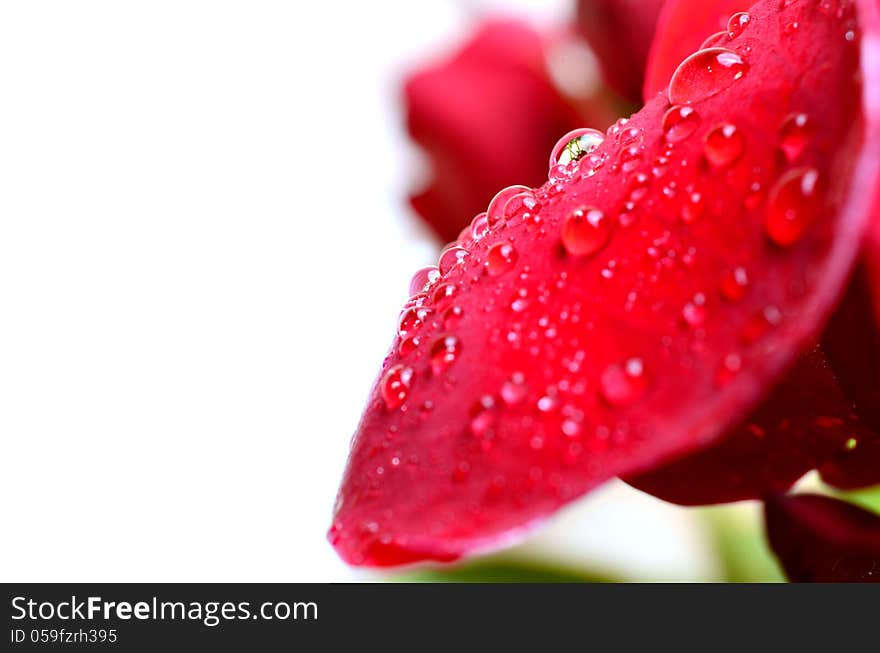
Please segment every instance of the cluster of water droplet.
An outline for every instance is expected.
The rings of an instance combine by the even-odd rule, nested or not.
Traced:
[[[586,202],[567,212],[555,232],[565,255],[579,261],[594,258],[612,241],[615,230],[630,228],[638,222],[641,203],[652,201],[651,184],[662,184],[658,201],[670,201],[685,230],[697,225],[714,211],[697,178],[694,182],[676,182],[668,172],[675,166],[699,165],[704,174],[719,174],[740,166],[749,145],[746,134],[733,120],[704,123],[699,104],[733,87],[750,72],[747,56],[736,50],[738,37],[747,33],[754,18],[743,11],[732,15],[725,30],[713,35],[676,68],[667,91],[669,106],[661,119],[662,147],[654,160],[646,160],[645,133],[622,118],[604,133],[586,127],[565,134],[551,151],[547,184],[538,189],[515,185],[502,190],[440,255],[438,264],[418,271],[411,282],[411,295],[398,321],[400,363],[388,369],[379,387],[387,410],[405,409],[408,392],[417,378],[415,361],[424,354],[427,358],[425,373],[440,378],[450,370],[466,346],[454,332],[466,315],[455,299],[466,282],[476,282],[480,276],[501,277],[522,266],[516,244],[519,228],[544,236],[547,229],[540,211],[565,190],[567,181],[592,177],[606,164],[623,176],[627,194],[620,208],[600,208]],[[813,137],[813,126],[807,114],[796,111],[778,126],[778,148],[787,167],[765,190],[763,179],[752,182],[744,201],[746,210],[763,210],[763,230],[770,245],[780,249],[791,247],[802,238],[823,208],[823,187],[819,172],[802,161]],[[584,414],[572,403],[567,403],[558,387],[531,382],[519,371],[502,383],[495,393],[480,397],[469,412],[469,431],[487,448],[491,446],[491,434],[502,409],[518,406],[531,397],[537,414],[558,414],[561,434],[574,440],[584,430]],[[635,355],[607,365],[595,381],[594,392],[607,407],[623,407],[641,400],[651,387],[651,375],[642,356]],[[705,330],[713,302],[740,303],[749,293],[751,278],[746,265],[732,265],[723,275],[714,291],[698,290],[680,307],[679,324],[689,334]],[[694,266],[695,248],[676,243],[668,231],[651,241],[645,255],[656,260],[658,266]],[[741,341],[745,347],[782,321],[781,312],[771,304],[747,321]],[[521,287],[509,301],[510,312],[518,315],[549,291]],[[723,357],[715,379],[722,385],[739,373],[743,363],[742,354],[734,350]],[[703,134],[698,163],[675,157],[676,148],[699,135]],[[514,348],[523,347],[524,336],[513,328],[493,334],[494,342]],[[611,281],[618,270],[617,260],[603,261],[600,276]],[[467,479],[470,467],[464,461],[455,468],[454,480]],[[556,336],[552,323],[537,324],[549,340]],[[565,272],[549,283],[560,289],[566,284]],[[570,372],[581,368],[582,359],[565,361]],[[538,450],[547,444],[537,435],[528,445]],[[635,290],[627,297],[627,311],[638,302]],[[607,139],[614,139],[613,147],[599,148]],[[484,239],[493,244],[482,248]]]

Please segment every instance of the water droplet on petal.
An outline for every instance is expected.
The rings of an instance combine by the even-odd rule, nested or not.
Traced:
[[[722,46],[729,42],[730,38],[729,34],[727,30],[722,30],[707,37],[700,47],[699,50]]]
[[[604,141],[605,135],[596,129],[581,128],[569,132],[560,139],[551,151],[549,164],[551,169],[558,165],[565,165],[578,160],[598,147]]]
[[[717,168],[729,166],[740,158],[744,149],[744,138],[741,132],[732,124],[722,124],[712,129],[706,136],[704,142],[704,155],[711,165]]]
[[[727,300],[733,302],[741,300],[744,296],[749,282],[746,269],[742,267],[736,267],[725,275],[722,280],[720,289],[723,297]]]
[[[588,256],[596,253],[608,242],[611,232],[612,224],[601,210],[593,207],[580,207],[567,216],[563,225],[561,238],[566,251],[573,256]]]
[[[512,196],[507,202],[503,210],[504,220],[510,222],[517,218],[528,220],[531,214],[540,211],[541,205],[532,191],[522,192]]]
[[[801,155],[808,145],[813,132],[812,127],[809,123],[807,115],[803,113],[796,113],[788,116],[783,122],[780,128],[780,147],[789,163],[794,163]]]
[[[667,141],[674,143],[687,139],[699,126],[700,120],[696,111],[691,106],[672,106],[664,115],[662,122],[662,127]]]
[[[479,214],[473,218],[470,228],[473,241],[478,241],[483,238],[488,231],[489,226],[487,213],[484,212]]]
[[[447,335],[437,340],[431,347],[431,366],[434,373],[438,375],[444,372],[456,359],[460,353],[461,347],[459,339],[453,335]]]
[[[399,316],[398,325],[398,334],[402,337],[411,335],[421,327],[426,319],[433,313],[432,309],[422,306],[414,306],[404,310]]]
[[[716,47],[701,50],[687,57],[678,67],[672,76],[668,90],[668,99],[671,104],[690,104],[713,96],[726,89],[745,75],[749,67],[740,55],[731,50]]]
[[[687,326],[694,328],[699,328],[705,323],[707,316],[707,309],[705,305],[706,301],[705,295],[699,293],[693,297],[692,301],[687,303],[682,310],[682,318]]]
[[[439,269],[435,266],[427,266],[416,271],[412,277],[409,288],[410,295],[413,296],[425,291],[439,279],[441,275]]]
[[[441,308],[450,302],[458,292],[458,287],[452,283],[440,283],[435,289],[432,297],[434,305],[438,308]]]
[[[727,33],[731,39],[738,37],[744,30],[752,18],[747,12],[739,12],[732,15],[729,20],[727,26]]]
[[[469,425],[471,431],[474,436],[481,438],[487,435],[494,423],[495,419],[495,411],[494,413],[495,400],[490,395],[484,395],[471,410],[471,417]]]
[[[525,383],[525,376],[518,372],[513,374],[509,380],[503,384],[500,394],[503,401],[510,406],[516,405],[522,402],[526,397],[528,388]]]
[[[525,192],[532,192],[529,187],[521,185],[512,185],[501,190],[494,196],[490,203],[486,213],[489,227],[493,226],[504,218],[504,210],[507,203],[514,195]]]
[[[642,397],[647,388],[648,383],[642,359],[632,357],[621,365],[617,364],[611,365],[604,370],[600,378],[600,392],[603,399],[612,406],[627,406],[633,404]]]
[[[514,266],[518,258],[518,254],[514,247],[510,243],[502,242],[492,246],[487,253],[486,258],[486,268],[490,276],[498,276],[507,272]]]
[[[450,246],[443,250],[439,258],[438,267],[441,274],[445,275],[466,258],[469,254],[468,250],[458,246]]]
[[[813,168],[800,168],[788,172],[781,177],[771,191],[767,202],[764,227],[767,235],[772,242],[781,247],[789,247],[800,239],[822,210],[822,195],[819,182],[819,173]]]
[[[464,314],[463,309],[459,306],[455,305],[446,310],[443,316],[443,321],[445,329],[453,329],[459,324]]]
[[[420,338],[417,336],[410,336],[412,337],[407,337],[401,340],[398,350],[399,355],[402,357],[406,357],[414,351],[417,350],[420,344]]]
[[[380,390],[382,398],[388,410],[395,410],[403,404],[406,399],[413,380],[413,369],[399,364],[390,368],[383,377],[380,386]]]
[[[689,192],[686,195],[680,209],[680,215],[683,222],[690,224],[699,220],[703,215],[705,208],[705,201],[701,193],[697,192]]]

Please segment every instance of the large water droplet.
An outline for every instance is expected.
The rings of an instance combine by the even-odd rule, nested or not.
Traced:
[[[526,191],[512,196],[505,205],[503,212],[505,221],[511,222],[518,218],[527,222],[536,214],[540,211],[541,205],[532,191]]]
[[[712,129],[706,136],[704,142],[704,155],[711,165],[717,168],[727,167],[737,161],[742,155],[745,146],[743,134],[733,124],[722,124]]]
[[[667,141],[674,143],[687,139],[699,126],[700,120],[696,111],[691,106],[672,106],[664,115],[662,122],[662,127]]]
[[[450,246],[443,250],[439,258],[438,267],[441,274],[445,275],[453,269],[457,265],[463,262],[465,258],[470,254],[467,249],[457,246]]]
[[[490,276],[498,276],[507,272],[514,266],[518,258],[518,254],[515,248],[510,243],[503,242],[494,244],[489,250],[486,256],[486,268]]]
[[[802,113],[796,113],[790,115],[785,119],[780,127],[780,147],[789,163],[793,163],[798,159],[809,144],[813,131],[806,114]]]
[[[668,90],[668,101],[673,104],[690,104],[713,96],[728,88],[745,74],[749,67],[740,55],[731,50],[716,47],[701,50],[687,57],[678,67],[672,76]]]
[[[630,358],[621,365],[617,364],[611,365],[604,370],[600,378],[600,394],[607,403],[613,406],[628,406],[639,400],[647,389],[648,381],[645,373],[643,361],[638,358]]]
[[[592,207],[580,207],[567,216],[564,222],[561,236],[563,245],[568,253],[574,256],[589,256],[599,251],[609,240],[612,226],[611,222],[600,209]]]
[[[765,217],[765,230],[770,240],[777,245],[783,247],[791,246],[800,239],[822,210],[822,195],[819,182],[819,173],[813,168],[801,168],[790,171],[781,177],[771,191],[767,203]]]
[[[425,291],[439,279],[441,275],[440,270],[435,266],[427,266],[416,271],[412,277],[410,283],[409,290],[411,297]]]
[[[560,139],[551,151],[549,166],[551,170],[559,165],[565,165],[578,160],[598,147],[604,141],[605,135],[598,130],[587,128],[581,128],[569,132]]]
[[[714,33],[705,39],[698,50],[707,49],[713,47],[719,47],[728,43],[730,39],[729,34],[727,30],[721,30],[721,31]]]
[[[380,390],[382,398],[388,410],[395,410],[401,406],[406,400],[413,378],[413,369],[399,364],[390,368],[384,376],[380,384]]]
[[[746,12],[739,12],[732,15],[729,20],[727,26],[727,33],[731,39],[738,37],[744,30],[751,20],[751,16]]]
[[[414,306],[406,309],[400,314],[398,322],[398,334],[402,337],[411,335],[421,327],[426,319],[433,312],[430,308],[422,306]]]
[[[453,335],[446,335],[435,341],[431,348],[430,356],[431,366],[434,373],[438,375],[444,372],[456,359],[460,352],[461,348],[459,338]]]
[[[473,241],[478,241],[483,238],[488,231],[489,227],[488,216],[486,212],[483,212],[474,217],[470,225],[471,236]]]
[[[432,297],[434,305],[438,308],[441,308],[449,303],[457,293],[458,289],[456,285],[451,283],[440,283],[435,289]]]
[[[487,210],[488,224],[490,228],[504,218],[504,210],[507,203],[514,195],[525,192],[532,192],[529,187],[521,185],[513,185],[503,189],[496,194],[491,201]]]

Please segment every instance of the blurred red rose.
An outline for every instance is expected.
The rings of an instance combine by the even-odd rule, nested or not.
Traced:
[[[560,137],[576,127],[587,126],[605,129],[616,113],[598,97],[585,103],[566,96],[555,84],[548,70],[547,56],[553,43],[523,22],[497,19],[483,23],[461,48],[450,57],[413,73],[404,83],[404,99],[409,133],[427,154],[431,167],[431,180],[427,187],[411,197],[412,207],[443,241],[452,241],[477,213],[485,210],[490,200],[499,189],[514,184],[536,186],[546,179],[550,151]]]

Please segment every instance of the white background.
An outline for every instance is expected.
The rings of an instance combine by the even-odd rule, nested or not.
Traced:
[[[401,133],[397,91],[402,71],[464,36],[476,10],[473,3],[442,1],[360,3],[147,1],[3,3],[0,15],[0,499],[2,506],[0,580],[175,580],[325,581],[353,578],[323,537],[351,434],[386,347],[412,271],[435,257],[436,245],[405,212],[404,193],[417,176],[419,161]],[[682,578],[712,575],[711,566],[685,512],[624,490],[614,489],[595,496],[525,548],[536,555],[615,566],[643,577]],[[515,9],[552,21],[568,9],[567,3],[516,2]]]

